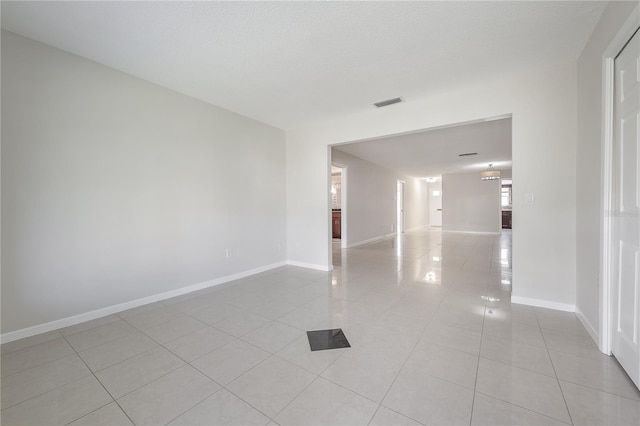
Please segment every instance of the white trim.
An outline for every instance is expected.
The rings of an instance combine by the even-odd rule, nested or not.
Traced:
[[[331,144],[330,147],[337,147],[344,145],[361,142],[375,141],[377,140],[400,136],[411,135],[422,133],[429,131],[439,130],[468,125],[482,123],[510,118],[514,117],[512,113],[505,114],[470,120],[460,122],[456,122],[442,125],[423,128],[402,132],[393,133],[372,137],[368,137]]]
[[[170,291],[98,309],[73,316],[5,333],[0,335],[0,342],[2,344],[43,333],[78,324],[134,308],[151,303],[171,298],[222,284],[235,280],[280,267],[285,266],[288,262],[278,262],[272,264],[238,273]]]
[[[442,230],[443,233],[462,234],[483,235],[499,235],[502,233],[500,232],[488,232],[470,231],[450,230]]]
[[[612,57],[603,59],[603,98],[604,106],[602,150],[602,163],[601,190],[602,198],[600,244],[600,259],[601,263],[600,274],[601,287],[599,316],[601,327],[597,341],[600,350],[607,355],[611,352],[610,318],[611,314],[611,280],[612,218],[607,212],[612,211],[612,178],[613,132],[614,61]]]
[[[342,167],[341,176],[341,248],[346,248],[348,241],[348,185],[348,168],[346,165]]]
[[[609,213],[612,209],[612,167],[614,118],[614,85],[615,79],[614,60],[640,26],[640,5],[637,5],[603,53],[602,72],[603,79],[602,86],[602,109],[603,113],[602,134],[601,192],[602,198],[600,245],[600,300],[599,309],[600,331],[597,341],[600,351],[606,354],[611,354],[612,342],[611,293],[612,231],[612,219]]]
[[[585,328],[593,340],[597,342],[599,340],[598,333],[597,329],[592,325],[580,310],[580,309],[576,307],[575,313],[578,319],[582,324]]]
[[[331,265],[324,265],[314,264],[302,262],[288,260],[287,262],[286,260],[286,265],[301,267],[311,269],[323,271],[327,272],[333,270],[333,266]]]
[[[384,235],[364,240],[349,244],[347,248],[352,248],[362,246],[368,244],[385,240],[396,236],[397,235],[394,231],[394,233]]]
[[[569,312],[576,312],[576,305],[568,304],[545,300],[523,297],[515,296],[511,295],[511,303],[526,305],[530,306],[539,307],[557,310]]]

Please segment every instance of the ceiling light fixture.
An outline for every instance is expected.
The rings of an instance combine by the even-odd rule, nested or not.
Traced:
[[[485,172],[481,172],[481,180],[495,180],[500,179],[500,171],[494,170],[493,165],[494,164],[490,163],[488,168]]]

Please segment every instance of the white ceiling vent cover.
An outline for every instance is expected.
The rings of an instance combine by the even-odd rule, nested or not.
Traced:
[[[377,102],[374,103],[375,106],[379,108],[399,103],[403,102],[403,98],[397,97],[395,98],[389,99]]]

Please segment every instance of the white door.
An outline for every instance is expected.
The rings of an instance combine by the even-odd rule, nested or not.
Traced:
[[[613,204],[612,218],[613,226],[612,267],[613,271],[612,308],[613,327],[612,352],[636,385],[640,387],[640,201],[640,136],[638,131],[640,124],[640,72],[638,68],[640,60],[640,36],[636,33],[629,43],[615,60],[615,87],[613,159]]]
[[[429,192],[430,226],[441,227],[442,225],[442,183],[429,183]]]

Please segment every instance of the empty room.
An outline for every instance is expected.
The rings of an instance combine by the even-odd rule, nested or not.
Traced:
[[[3,425],[445,425],[640,425],[640,6],[638,1],[304,2],[131,1],[127,2],[1,1],[1,149],[0,420]]]

